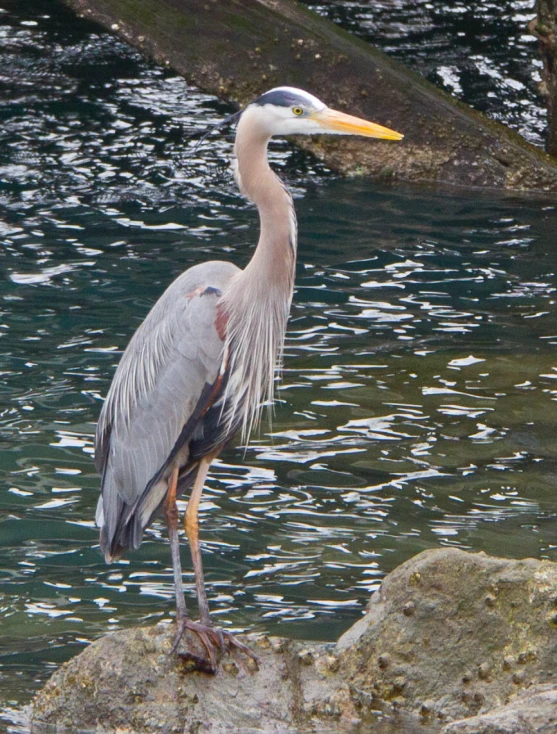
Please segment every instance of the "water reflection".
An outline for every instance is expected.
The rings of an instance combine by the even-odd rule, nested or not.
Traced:
[[[509,556],[555,557],[557,373],[555,207],[547,202],[387,187],[330,178],[308,158],[279,143],[273,159],[287,177],[295,175],[301,238],[296,290],[277,409],[248,447],[230,447],[216,464],[201,505],[202,537],[210,602],[222,625],[316,639],[333,639],[354,621],[385,573],[421,549],[445,544]],[[0,154],[2,212],[1,289],[2,393],[1,424],[3,489],[0,495],[0,599],[1,617],[0,688],[2,705],[17,706],[55,667],[94,637],[108,630],[167,617],[173,609],[172,575],[163,526],[156,522],[139,551],[110,567],[102,563],[93,519],[99,484],[92,463],[94,424],[122,348],[167,283],[189,265],[211,258],[229,258],[241,265],[249,259],[258,220],[219,166],[230,152],[230,141],[218,137],[185,164],[181,130],[198,129],[200,119],[222,114],[220,106],[86,23],[79,24],[61,7],[48,19],[30,1],[2,18],[20,66],[39,53],[49,73],[15,92],[1,112],[5,123]],[[186,588],[194,590],[188,555],[184,547]]]
[[[327,0],[317,3],[313,0],[303,0],[309,7],[403,62],[451,94],[517,131],[533,144],[544,146],[547,112],[539,91],[542,63],[539,57],[537,38],[530,32],[529,24],[535,17],[534,3],[529,0],[508,0],[504,2],[487,2],[480,0],[377,0],[373,2],[346,0]]]

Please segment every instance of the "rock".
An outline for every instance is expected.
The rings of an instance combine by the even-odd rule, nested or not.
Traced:
[[[426,721],[446,722],[476,715],[504,705],[526,687],[556,680],[557,666],[557,564],[531,559],[517,561],[490,557],[449,548],[423,552],[386,576],[379,592],[372,597],[366,615],[341,637],[337,646],[341,675],[369,706],[384,707],[387,703],[411,711]],[[408,615],[409,603],[414,612]]]
[[[250,732],[297,731],[301,721],[305,731],[351,731],[359,719],[348,690],[331,663],[330,645],[310,645],[281,640],[280,645],[266,637],[249,636],[242,638],[261,659],[259,672],[244,655],[234,654],[224,658],[216,676],[195,672],[179,656],[170,654],[174,632],[174,625],[160,624],[154,627],[119,631],[99,639],[58,670],[35,699],[32,710],[33,730],[39,732],[47,725],[57,724],[57,731],[82,729],[104,732],[132,733],[177,732]],[[196,645],[195,638],[190,637],[187,643]]]
[[[403,143],[393,145],[354,136],[349,138],[299,136],[299,144],[308,148],[330,168],[348,175],[366,175],[387,179],[500,189],[557,192],[557,161],[526,142],[519,135],[461,103],[378,50],[292,0],[74,0],[62,0],[81,15],[97,21],[164,65],[170,66],[204,91],[243,105],[274,86],[287,85],[302,87],[323,98],[329,105],[391,127],[405,135]]]
[[[546,97],[548,113],[548,128],[547,151],[557,158],[557,0],[536,0],[536,7],[537,17],[529,26],[531,31],[538,37],[540,53],[543,61],[542,81],[541,92]]]
[[[557,564],[531,559],[515,561],[447,548],[423,552],[388,575],[371,600],[366,614],[340,638],[336,646],[249,635],[241,638],[262,659],[259,670],[238,651],[224,657],[215,676],[193,671],[181,657],[170,654],[175,627],[167,624],[115,632],[95,642],[55,673],[32,703],[33,731],[72,730],[127,733],[180,732],[338,732],[386,734],[473,734],[544,734],[557,731]],[[199,644],[195,636],[187,639],[188,650]]]
[[[488,713],[452,723],[445,727],[442,734],[554,734],[557,730],[557,688],[540,692],[537,688],[520,694],[512,703]]]

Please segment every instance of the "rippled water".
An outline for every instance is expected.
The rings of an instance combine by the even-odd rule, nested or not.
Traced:
[[[508,0],[496,2],[492,0],[436,0],[327,0],[317,3],[313,0],[302,0],[308,6],[401,61],[459,99],[518,131],[530,142],[541,146],[545,145],[547,117],[546,108],[538,89],[542,64],[538,51],[538,41],[530,32],[528,24],[535,17],[534,0]]]
[[[450,545],[512,557],[531,556],[557,559],[557,306],[556,207],[551,201],[404,188],[335,179],[306,156],[279,142],[274,146],[273,161],[295,185],[300,231],[300,257],[284,372],[272,429],[266,425],[247,449],[237,445],[223,453],[210,478],[201,507],[203,548],[210,601],[218,622],[233,629],[252,629],[295,637],[332,640],[355,620],[385,573],[422,549]],[[2,378],[0,528],[0,705],[9,710],[24,702],[53,669],[95,637],[115,628],[167,618],[173,611],[172,573],[163,526],[156,522],[139,551],[110,567],[101,560],[93,518],[99,485],[92,462],[94,424],[120,354],[140,320],[173,277],[195,262],[224,257],[245,265],[256,237],[257,216],[238,194],[223,163],[230,154],[230,138],[215,136],[190,157],[187,137],[228,109],[142,58],[115,39],[56,5],[45,16],[43,3],[26,1],[5,7],[0,17],[2,81],[8,91],[0,100],[1,304]],[[187,549],[184,545],[186,583],[193,588]]]

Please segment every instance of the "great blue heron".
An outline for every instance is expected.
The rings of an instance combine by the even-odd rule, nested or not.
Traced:
[[[240,429],[245,439],[260,417],[263,404],[273,400],[275,372],[281,357],[293,291],[296,255],[297,227],[292,197],[267,162],[267,146],[271,136],[316,133],[358,135],[399,141],[403,136],[388,128],[333,110],[307,92],[289,87],[278,87],[260,96],[240,113],[235,142],[235,177],[241,191],[258,206],[260,221],[260,238],[254,254],[244,271],[229,262],[213,261],[193,266],[177,278],[162,295],[133,336],[122,357],[100,415],[96,434],[95,463],[103,479],[96,517],[100,530],[100,545],[107,563],[119,557],[126,548],[138,549],[144,532],[162,507],[168,528],[175,584],[177,629],[175,650],[186,628],[197,633],[206,651],[209,667],[215,670],[217,649],[237,647],[252,656],[250,651],[230,634],[212,627],[204,581],[198,534],[198,507],[210,463]],[[192,488],[185,516],[185,528],[190,544],[199,608],[199,623],[188,616],[184,595],[179,547],[177,497]]]

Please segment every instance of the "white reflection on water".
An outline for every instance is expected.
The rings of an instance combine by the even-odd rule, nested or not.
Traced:
[[[330,179],[310,160],[282,143],[273,158],[285,174],[296,176],[301,238],[297,285],[277,408],[248,447],[230,447],[216,463],[201,504],[202,540],[210,601],[220,623],[231,629],[258,629],[297,637],[333,639],[355,620],[386,572],[418,551],[443,544],[507,555],[554,556],[557,449],[555,445],[555,252],[556,209],[540,202],[406,190]],[[230,154],[230,142],[219,136],[185,164],[182,129],[198,129],[200,117],[221,118],[220,106],[160,69],[145,64],[113,39],[73,38],[49,57],[56,89],[41,82],[26,116],[6,119],[4,155],[34,174],[10,178],[1,195],[6,206],[2,262],[7,278],[1,283],[3,361],[0,388],[5,399],[0,421],[5,492],[0,494],[0,589],[3,613],[0,681],[13,699],[22,699],[57,664],[95,636],[122,626],[169,618],[173,611],[172,571],[162,523],[151,526],[139,551],[108,568],[102,561],[93,520],[99,481],[92,464],[94,423],[120,353],[141,319],[171,279],[192,263],[224,256],[244,265],[251,252],[257,220],[218,165]],[[45,107],[73,90],[67,59],[86,70],[80,101],[62,108],[47,131]],[[91,68],[101,62],[112,69],[112,88],[96,88]],[[183,547],[185,579],[192,610],[194,582],[187,547]],[[44,142],[49,134],[57,155]]]
[[[498,3],[480,3],[464,0],[455,4],[437,0],[418,2],[414,0],[394,0],[370,2],[339,1],[317,2],[305,0],[305,4],[404,63],[453,95],[516,130],[532,143],[543,147],[547,112],[539,90],[542,62],[537,53],[538,39],[527,31],[528,25],[535,17],[535,8],[531,0],[510,0],[503,14]]]

